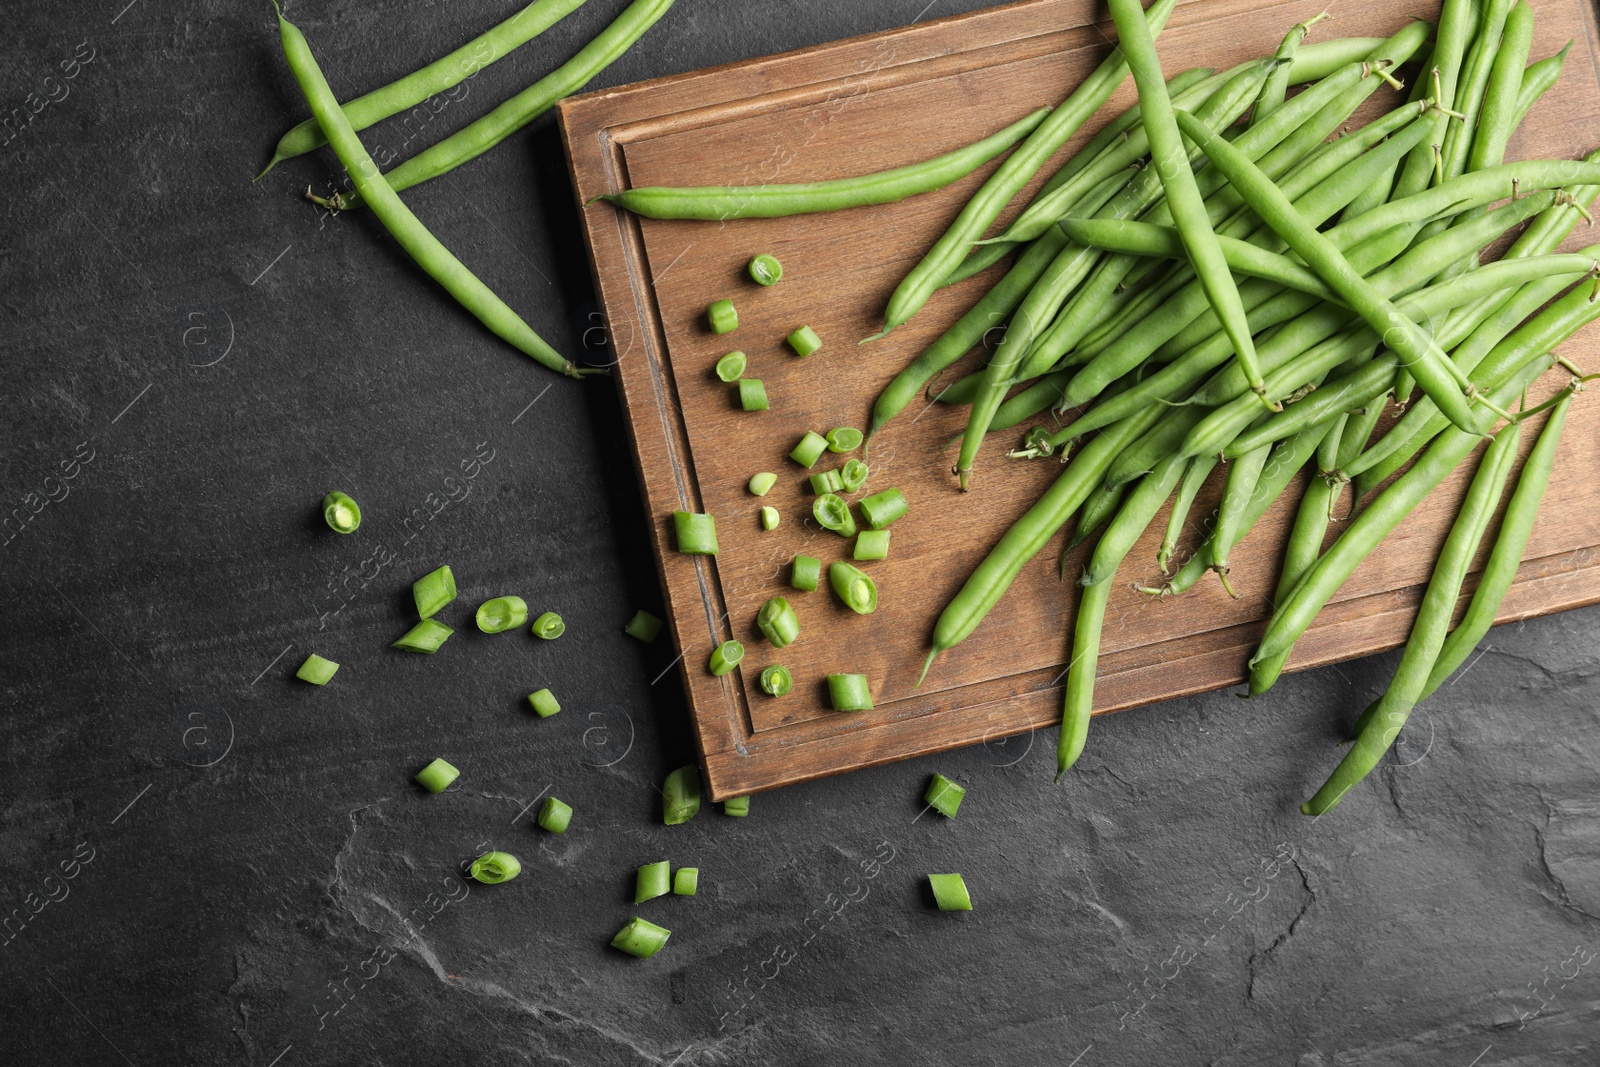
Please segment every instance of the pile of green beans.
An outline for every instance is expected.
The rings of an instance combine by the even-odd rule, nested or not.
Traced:
[[[1230,552],[1311,467],[1274,594],[1275,609],[1251,664],[1250,693],[1266,692],[1287,663],[1295,642],[1359,565],[1427,495],[1493,438],[1438,561],[1394,684],[1358,723],[1355,747],[1304,811],[1325,812],[1379,761],[1410,710],[1466,659],[1512,580],[1552,467],[1562,422],[1585,376],[1549,353],[1600,313],[1600,245],[1567,256],[1555,252],[1600,190],[1600,153],[1585,160],[1504,161],[1511,134],[1558,75],[1567,50],[1528,66],[1533,14],[1524,0],[1446,0],[1431,53],[1424,52],[1432,27],[1414,25],[1288,97],[1289,65],[1315,19],[1292,29],[1256,79],[1166,80],[1137,0],[1112,0],[1111,8],[1140,97],[1139,118],[1117,117],[1115,137],[1095,140],[997,238],[968,247],[1024,249],[1009,272],[877,398],[871,429],[880,433],[934,375],[959,361],[984,333],[1010,318],[988,366],[944,388],[937,401],[972,408],[956,472],[963,490],[976,452],[997,429],[1020,426],[1024,442],[1011,457],[1058,456],[1066,466],[1040,499],[1009,527],[937,618],[924,671],[972,633],[1054,534],[1076,519],[1076,543],[1092,544],[1078,580],[1079,594],[1069,641],[1057,778],[1073,765],[1087,742],[1102,625],[1121,571],[1147,529],[1165,530],[1155,563],[1166,580],[1136,589],[1174,597],[1214,572],[1228,593]],[[1551,412],[1520,477],[1467,625],[1449,630],[1463,581],[1512,475],[1523,421]],[[1324,141],[1370,93],[1421,50],[1428,56],[1408,100],[1364,128]],[[1161,184],[1137,176],[1106,198],[1091,194],[1098,157],[1126,166],[1126,145],[1150,153]],[[1518,399],[1554,366],[1570,376],[1550,401],[1518,409]],[[1189,514],[1207,482],[1222,482],[1217,514],[1197,523]],[[1517,225],[1526,229],[1499,263],[1479,265],[1482,250]],[[1254,108],[1241,131],[1227,101],[1247,85]],[[1029,425],[1052,404],[1068,424]],[[1335,519],[1346,485],[1353,521]],[[1394,407],[1406,414],[1374,439]]]

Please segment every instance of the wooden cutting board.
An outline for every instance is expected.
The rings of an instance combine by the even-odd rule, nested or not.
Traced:
[[[870,491],[900,486],[912,509],[893,529],[890,559],[863,564],[880,586],[880,608],[870,617],[852,615],[825,589],[805,594],[788,588],[788,563],[796,553],[847,559],[851,543],[815,526],[804,471],[785,456],[804,431],[864,425],[877,392],[995,281],[1004,267],[939,292],[909,325],[864,348],[855,342],[878,329],[886,297],[995,166],[940,191],[887,206],[784,219],[711,223],[638,220],[602,202],[581,209],[661,571],[711,797],[717,799],[1026,732],[1057,723],[1075,587],[1058,579],[1060,536],[1028,566],[998,608],[915,687],[934,619],[977,562],[1059,471],[1056,461],[1005,459],[1019,433],[996,434],[980,456],[972,493],[957,492],[944,444],[964,426],[964,410],[916,404],[872,442]],[[573,98],[559,110],[578,202],[632,186],[798,182],[842,177],[910,163],[961,146],[1069,93],[1107,54],[1113,32],[1097,5],[1080,0],[1033,1]],[[1104,627],[1097,714],[1239,683],[1269,607],[1294,493],[1233,552],[1234,601],[1210,579],[1185,596],[1161,600],[1133,591],[1134,580],[1157,580],[1154,556],[1164,514],[1122,567]],[[1555,612],[1600,600],[1600,407],[1590,395],[1576,403],[1544,512],[1501,619]],[[1400,644],[1468,475],[1462,471],[1428,500],[1356,574],[1296,648],[1297,669],[1364,655]],[[1576,38],[1563,76],[1512,141],[1507,158],[1576,157],[1600,145],[1600,91],[1594,11],[1581,0],[1539,2],[1533,56],[1541,59]],[[1286,29],[1322,9],[1308,0],[1263,6],[1249,0],[1182,3],[1157,43],[1167,73],[1202,64],[1220,69],[1273,51]],[[1438,6],[1343,0],[1318,35],[1385,36]],[[771,411],[743,413],[711,365],[730,349],[743,350],[771,396]],[[670,514],[680,509],[715,515],[722,549],[715,559],[676,553]],[[788,595],[803,625],[800,640],[779,652],[762,639],[753,620],[762,601]],[[870,677],[875,710],[847,715],[829,710],[824,675],[846,672]],[[717,679],[704,666],[712,647],[734,637],[748,649],[741,669]],[[783,281],[765,290],[743,278],[744,263],[762,251],[782,260]],[[726,296],[738,306],[739,330],[718,338],[705,327],[706,305]],[[776,700],[755,684],[762,668],[779,661],[794,671],[795,690]],[[1589,329],[1562,348],[1579,365],[1600,367],[1600,331]],[[782,342],[799,325],[810,324],[825,342],[817,354],[800,360]],[[1128,82],[1067,148],[1069,152],[1135,99]],[[778,486],[762,501],[744,489],[754,472],[776,472]],[[1191,549],[1215,502],[1215,487],[1193,508]],[[756,520],[762,503],[781,510],[782,527],[765,533]],[[1357,120],[1399,102],[1384,89]],[[1569,247],[1594,240],[1580,228]]]

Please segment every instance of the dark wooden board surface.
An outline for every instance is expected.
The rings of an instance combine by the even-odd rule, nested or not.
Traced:
[[[804,431],[863,425],[878,390],[996,279],[1003,267],[937,294],[912,322],[871,347],[854,343],[877,329],[886,297],[995,164],[941,191],[897,204],[787,219],[708,223],[638,220],[599,202],[584,209],[586,238],[617,361],[616,379],[624,401],[711,795],[721,798],[1027,731],[1056,722],[1074,591],[1057,579],[1060,537],[1035,559],[983,625],[914,687],[935,616],[999,535],[1060,469],[1054,462],[1005,460],[1015,434],[996,435],[981,454],[973,493],[957,493],[942,446],[965,422],[961,411],[916,405],[873,441],[869,491],[899,485],[912,512],[894,527],[890,559],[863,565],[879,583],[882,605],[872,617],[854,617],[827,593],[789,590],[786,564],[797,553],[847,559],[849,544],[811,522],[805,472],[784,457]],[[906,164],[967,143],[1067,93],[1105,56],[1113,32],[1083,0],[1038,0],[575,98],[561,106],[562,130],[579,201],[631,186],[821,180]],[[1233,553],[1234,601],[1213,581],[1165,602],[1134,592],[1132,579],[1155,580],[1154,551],[1164,515],[1119,572],[1103,638],[1097,714],[1238,683],[1267,613],[1293,493]],[[1372,653],[1400,643],[1469,471],[1463,470],[1429,499],[1353,577],[1297,647],[1292,667],[1301,668]],[[1600,461],[1600,416],[1584,401],[1576,405],[1546,506],[1503,620],[1600,602],[1600,509],[1591,472]],[[1539,4],[1534,58],[1577,39],[1563,76],[1512,140],[1507,159],[1578,156],[1600,143],[1600,82],[1594,14],[1585,3]],[[1221,68],[1272,50],[1287,27],[1321,9],[1301,0],[1264,7],[1231,0],[1181,5],[1157,44],[1168,73],[1200,64]],[[1386,35],[1426,9],[1357,0],[1340,4],[1323,34]],[[742,349],[773,400],[770,412],[744,414],[710,368],[722,353]],[[676,553],[670,513],[681,508],[716,515],[722,551],[714,560]],[[762,640],[752,620],[771,595],[789,595],[802,622],[802,639],[780,653]],[[822,679],[833,671],[868,674],[876,709],[847,716],[829,711]],[[703,669],[712,646],[732,636],[748,648],[743,668],[719,680]],[[764,250],[778,255],[786,270],[781,284],[762,290],[741,276],[747,258]],[[726,295],[739,307],[739,331],[717,338],[703,326],[706,304]],[[795,692],[773,701],[755,687],[760,668],[776,661],[795,671]],[[795,359],[782,340],[801,323],[815,327],[825,346],[808,360]],[[1066,148],[1068,153],[1135,99],[1130,81]],[[1600,364],[1600,331],[1586,330],[1562,349],[1578,363]],[[746,494],[747,477],[765,469],[780,479],[765,501]],[[779,507],[783,526],[765,533],[756,522],[761,503]],[[1191,546],[1215,496],[1195,505]],[[1386,92],[1363,108],[1362,119],[1399,100]],[[1569,248],[1591,240],[1580,228]]]

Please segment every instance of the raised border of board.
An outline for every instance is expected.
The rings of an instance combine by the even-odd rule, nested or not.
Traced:
[[[821,102],[848,80],[852,92],[866,92],[985,65],[985,53],[1002,48],[1005,61],[1051,51],[1064,31],[1108,24],[1086,0],[1027,0],[1016,4],[575,97],[563,102],[558,114],[598,290],[615,352],[615,377],[627,416],[655,554],[678,649],[708,651],[727,610],[711,558],[681,555],[671,546],[671,512],[702,510],[689,443],[667,359],[667,339],[646,266],[644,239],[637,220],[603,206],[584,209],[591,197],[628,187],[625,145],[713,122]],[[682,674],[711,799],[745,794],[919,755],[1018,735],[1059,721],[1059,670],[1031,670],[908,701],[869,721],[844,716],[755,731],[744,686],[686,668]],[[1244,679],[1244,650],[1252,648],[1261,626],[1257,622],[1219,630],[1203,645],[1176,638],[1103,655],[1095,701],[1096,715],[1236,684]],[[1292,667],[1303,669],[1390,649],[1404,641],[1421,589],[1415,586],[1332,603],[1297,647]],[[1600,602],[1600,546],[1528,560],[1499,612],[1501,623]],[[1247,0],[1207,4],[1207,19],[1251,8]],[[1599,53],[1592,13],[1588,16],[1590,61]],[[1198,2],[1181,5],[1173,24],[1194,16]]]

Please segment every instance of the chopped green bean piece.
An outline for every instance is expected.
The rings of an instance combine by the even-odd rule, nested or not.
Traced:
[[[849,504],[836,494],[828,493],[816,498],[813,504],[813,514],[820,525],[846,538],[854,536],[857,531],[857,526]]]
[[[515,596],[502,596],[487,601],[478,608],[476,615],[476,624],[483,633],[495,634],[520,627],[527,621],[527,605],[522,598]]]
[[[693,554],[716,555],[718,551],[718,545],[714,517],[708,514],[702,514],[680,511],[674,513],[674,520],[678,549],[682,553]]]
[[[856,492],[864,486],[868,477],[869,469],[866,463],[858,459],[849,459],[840,469],[842,487],[845,492],[852,493]]]
[[[800,634],[800,624],[796,614],[786,598],[780,596],[771,598],[764,603],[758,613],[757,626],[773,645],[778,648],[788,647]]]
[[[811,468],[826,450],[827,446],[826,438],[809,430],[790,453],[790,458],[804,467]]]
[[[833,710],[843,712],[870,710],[872,706],[869,683],[865,675],[853,674],[836,674],[826,676]]]
[[[340,665],[336,662],[332,661],[313,653],[302,664],[295,674],[298,679],[320,686],[326,685],[334,676]]]
[[[733,382],[741,379],[747,364],[747,358],[744,352],[736,350],[728,353],[719,359],[715,365],[715,372],[718,378],[725,382]]]
[[[573,810],[571,806],[554,797],[547,797],[544,802],[537,817],[537,822],[540,827],[551,833],[564,834],[570,826]]]
[[[679,869],[674,873],[672,891],[674,895],[685,896],[695,896],[698,884],[698,868],[688,867]]]
[[[457,594],[456,584],[450,567],[445,564],[414,582],[413,589],[414,598],[420,619],[427,619],[454,600]]]
[[[712,332],[719,335],[726,334],[735,330],[739,324],[737,312],[732,301],[728,299],[722,299],[712,303],[708,308],[707,313],[708,321]]]
[[[807,357],[822,347],[822,342],[820,338],[810,326],[806,325],[799,328],[788,336],[787,342],[800,358]]]
[[[641,866],[637,869],[636,878],[635,903],[640,903],[644,901],[666,895],[670,892],[670,866],[669,861],[663,860]]]
[[[869,530],[859,531],[852,554],[855,560],[878,560],[885,559],[889,553],[890,530]]]
[[[513,854],[498,851],[486,853],[474,860],[470,869],[470,874],[473,879],[487,885],[499,884],[512,880],[520,873],[521,867],[520,861]]]
[[[890,488],[861,500],[859,505],[864,519],[874,530],[883,529],[907,513],[908,505],[901,491],[897,488]]]
[[[972,903],[963,879],[959,873],[929,874],[928,877],[939,911],[972,911]]]
[[[769,531],[776,529],[780,525],[781,517],[779,512],[775,507],[763,506],[760,510],[760,522],[763,529]]]
[[[810,476],[810,484],[812,492],[816,494],[835,493],[842,491],[843,487],[842,476],[838,470],[829,470],[816,473]]]
[[[453,632],[451,628],[433,619],[422,619],[412,629],[391,645],[391,647],[409,651],[427,654],[433,654]]]
[[[351,534],[359,527],[362,516],[360,507],[354,499],[339,491],[331,491],[325,495],[322,502],[323,516],[328,526],[336,532],[342,534]]]
[[[560,712],[561,708],[557,699],[548,688],[543,688],[530,694],[527,699],[534,711],[542,718],[550,717]]]
[[[747,486],[748,490],[751,494],[759,497],[764,496],[774,487],[777,481],[777,476],[769,472],[760,472],[751,477]]]
[[[804,555],[798,555],[793,559],[790,585],[794,588],[803,591],[815,591],[820,583],[821,567],[821,559]]]
[[[779,697],[788,693],[792,689],[793,680],[791,672],[785,667],[781,665],[772,665],[764,668],[759,677],[759,685],[763,692],[772,697]]]
[[[733,817],[748,817],[750,805],[750,796],[728,797],[723,803],[723,810],[725,815]]]
[[[782,266],[778,259],[770,254],[763,253],[752,258],[748,263],[747,270],[750,278],[759,285],[768,286],[776,284],[782,278]]]
[[[711,652],[708,663],[708,669],[713,676],[723,676],[731,672],[742,659],[744,652],[743,646],[737,639],[724,642]]]
[[[925,803],[949,818],[954,818],[965,795],[966,789],[941,774],[935,773],[932,777],[924,796]]]
[[[563,635],[565,631],[565,624],[560,615],[554,612],[544,612],[533,621],[532,632],[535,636],[547,640],[553,640]]]
[[[698,812],[701,800],[701,779],[698,767],[691,764],[677,769],[669,773],[663,783],[663,821],[665,825],[676,825],[686,822]]]
[[[442,758],[436,758],[415,775],[415,781],[430,793],[437,794],[443,791],[459,777],[460,771]]]
[[[662,619],[647,611],[639,610],[625,627],[625,633],[645,643],[652,643],[659,634],[664,624]]]
[[[835,453],[848,453],[859,447],[864,439],[861,431],[852,427],[839,427],[831,430],[825,435],[828,445],[829,451]]]
[[[738,392],[741,408],[746,411],[763,411],[769,409],[769,402],[763,380],[757,379],[740,379],[738,383]]]
[[[640,959],[648,959],[658,953],[670,937],[670,930],[635,916],[611,940],[611,946]]]
[[[829,566],[829,584],[843,603],[859,614],[869,614],[876,609],[878,598],[875,582],[864,572],[846,562],[836,561]]]

